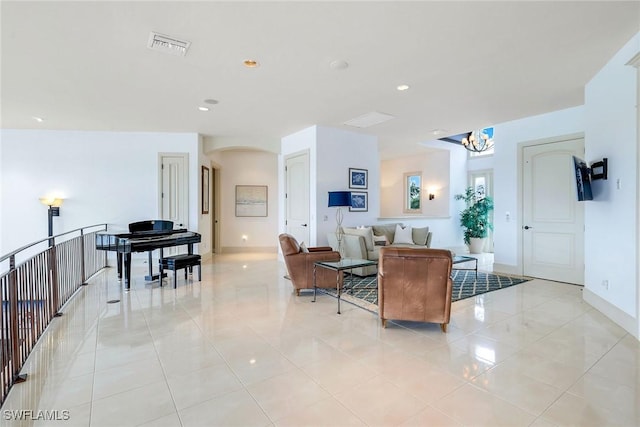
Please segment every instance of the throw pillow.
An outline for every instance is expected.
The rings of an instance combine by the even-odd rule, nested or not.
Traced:
[[[299,246],[300,246],[300,251],[303,253],[309,253],[309,251],[304,242],[301,242]]]
[[[345,227],[343,230],[344,234],[361,236],[364,237],[365,245],[367,251],[373,251],[374,246],[373,237],[373,232],[371,227],[357,228],[351,228]]]
[[[393,241],[394,244],[414,244],[412,236],[412,227],[410,226],[403,227],[398,224],[396,227],[395,233]]]
[[[390,223],[392,224],[372,225],[374,235],[380,236],[384,235],[387,239],[388,244],[392,244],[394,241],[394,236],[396,225],[399,223]]]
[[[412,237],[413,241],[416,245],[420,245],[422,246],[426,245],[429,229],[429,227],[425,227],[423,228],[413,228],[412,231]]]
[[[374,246],[386,246],[388,243],[386,236],[382,235],[383,236],[378,236],[374,235],[373,238],[374,242]]]

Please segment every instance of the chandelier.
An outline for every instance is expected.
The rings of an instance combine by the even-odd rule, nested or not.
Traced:
[[[470,132],[466,136],[462,138],[461,142],[464,147],[469,151],[478,153],[483,152],[489,149],[493,148],[494,144],[493,133],[493,128],[486,128],[484,129],[478,130]]]

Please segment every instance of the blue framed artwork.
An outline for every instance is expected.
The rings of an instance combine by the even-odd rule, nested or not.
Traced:
[[[363,169],[349,168],[349,188],[356,189],[368,189],[368,169]]]
[[[368,192],[351,192],[351,205],[349,208],[349,212],[368,212]]]

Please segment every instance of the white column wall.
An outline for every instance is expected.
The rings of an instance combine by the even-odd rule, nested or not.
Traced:
[[[590,163],[607,157],[609,161],[609,176],[607,181],[593,181],[594,200],[586,203],[585,218],[586,225],[585,242],[585,297],[590,302],[638,336],[640,315],[637,311],[638,283],[636,264],[638,257],[637,249],[638,183],[638,74],[637,69],[625,64],[640,52],[640,33],[631,39],[587,85],[585,91],[586,161]],[[608,281],[608,288],[602,285],[604,280]]]
[[[355,226],[376,223],[380,209],[380,164],[377,141],[377,137],[333,128],[317,126],[317,180],[316,185],[317,241],[319,245],[328,245],[327,234],[336,230],[335,214],[336,208],[328,208],[328,191],[360,191],[367,192],[368,198],[368,212],[350,212],[348,207],[342,209],[344,215],[343,226]],[[368,173],[368,189],[362,190],[349,188],[349,168],[367,169]]]

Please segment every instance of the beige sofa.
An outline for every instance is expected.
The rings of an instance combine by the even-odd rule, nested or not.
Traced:
[[[373,260],[378,261],[380,248],[385,246],[419,248],[429,248],[431,244],[432,234],[429,230],[429,227],[420,227],[404,226],[400,223],[373,225],[358,227],[343,227],[344,234],[342,243],[344,251],[344,258],[352,258]],[[367,276],[377,274],[377,266],[370,266],[361,268],[353,269],[353,274],[360,276]],[[336,233],[329,233],[327,237],[330,245],[334,251],[338,251],[338,241]],[[396,236],[397,225],[401,227],[401,236]]]

